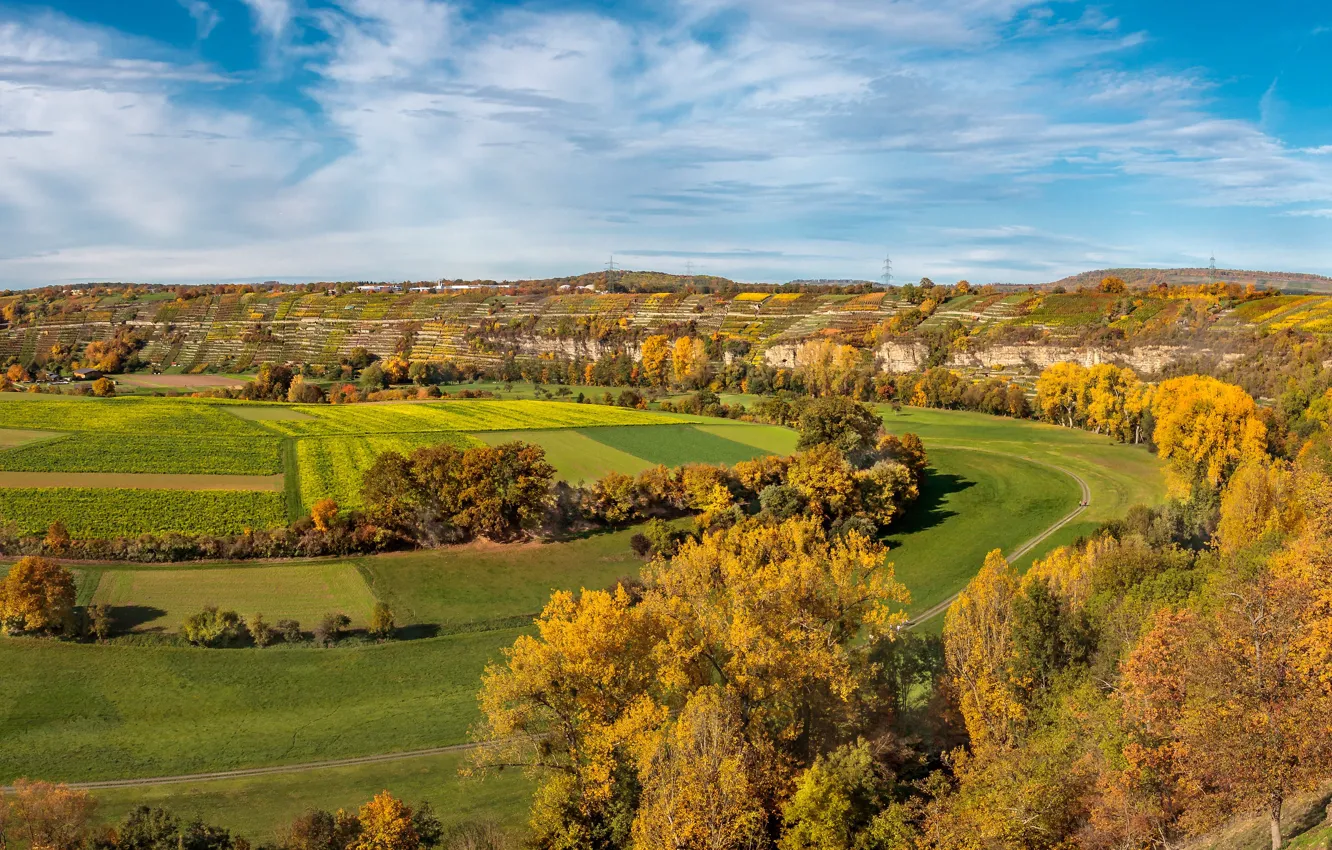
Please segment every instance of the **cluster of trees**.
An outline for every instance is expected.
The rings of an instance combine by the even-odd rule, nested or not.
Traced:
[[[698,513],[702,528],[737,522],[756,508],[779,520],[803,513],[821,518],[829,529],[858,528],[868,534],[888,526],[918,494],[927,459],[919,438],[908,433],[900,439],[884,433],[879,419],[867,406],[835,396],[806,403],[797,422],[800,452],[789,457],[763,457],[730,467],[691,463],[674,471],[658,465],[634,477],[614,472],[585,486],[558,483],[541,447],[518,442],[461,449],[446,445],[419,448],[406,455],[395,452],[382,453],[363,477],[364,513],[353,520],[417,544],[436,545],[484,536],[496,540],[510,540],[538,529],[549,536],[592,525],[617,525],[649,518]],[[337,522],[336,504],[325,521],[315,517],[316,526]]]
[[[1031,407],[1025,390],[1015,382],[996,377],[973,381],[946,367],[936,366],[924,370],[921,374],[902,376],[885,394],[889,400],[908,403],[913,406],[946,409],[963,409],[1016,418],[1028,418],[1031,414]]]
[[[215,606],[209,606],[185,620],[180,632],[189,642],[199,646],[215,648],[248,645],[264,648],[280,640],[289,645],[299,644],[306,639],[299,620],[281,619],[270,625],[260,612],[245,620],[234,611],[220,610]],[[327,648],[336,644],[349,633],[351,619],[343,612],[329,612],[314,626],[311,636],[314,645]],[[382,641],[391,639],[396,633],[396,621],[391,608],[381,600],[373,606],[366,632],[370,637]]]
[[[1042,418],[1056,424],[1104,433],[1124,442],[1141,443],[1150,435],[1153,388],[1141,382],[1132,370],[1102,363],[1089,368],[1074,363],[1055,363],[1044,370],[1038,379],[1036,406]]]
[[[481,697],[485,746],[477,750],[477,766],[526,765],[539,780],[531,817],[533,843],[540,847],[768,847],[772,834],[811,835],[849,830],[849,813],[827,797],[840,788],[841,763],[865,761],[871,748],[857,733],[873,734],[873,718],[897,698],[875,658],[879,648],[905,620],[896,610],[907,598],[879,546],[857,532],[830,538],[816,519],[799,517],[778,524],[752,518],[684,544],[672,559],[658,558],[645,570],[641,586],[555,594],[537,621],[537,634],[520,638],[484,675]],[[892,824],[876,820],[875,827],[891,838]],[[875,799],[879,789],[872,781],[865,795]],[[794,839],[784,846],[836,846],[799,843]]]
[[[1224,480],[1220,502],[1201,523],[1216,528],[1206,546],[1179,545],[1198,536],[1162,513],[1139,509],[1092,541],[1059,550],[1021,577],[1001,559],[992,557],[950,610],[945,630],[948,670],[945,684],[959,704],[970,742],[944,792],[926,803],[919,831],[926,846],[1169,847],[1243,813],[1262,813],[1268,819],[1273,849],[1282,846],[1281,814],[1293,794],[1332,779],[1332,560],[1332,437],[1324,432],[1291,462],[1255,455]]]

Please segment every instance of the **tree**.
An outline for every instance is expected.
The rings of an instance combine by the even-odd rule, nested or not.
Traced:
[[[111,379],[103,376],[96,379],[92,384],[92,389],[94,396],[101,397],[112,397],[116,395],[115,384]]]
[[[855,463],[868,455],[875,445],[882,428],[882,422],[875,412],[865,404],[840,396],[814,400],[806,406],[799,417],[797,428],[799,435],[797,449],[802,450],[823,444],[833,445]]]
[[[229,645],[239,637],[242,621],[239,615],[234,611],[221,611],[215,606],[207,606],[199,613],[191,616],[182,624],[182,632],[188,641],[197,645],[213,647]]]
[[[297,643],[301,641],[303,636],[299,622],[293,619],[281,619],[277,621],[275,628],[278,634],[283,638],[284,642],[291,644]]]
[[[351,620],[346,614],[339,612],[331,612],[324,615],[313,631],[314,642],[318,645],[326,648],[331,646],[341,639],[345,630],[350,626]]]
[[[88,631],[99,641],[104,641],[110,636],[114,629],[114,617],[110,606],[102,604],[94,604],[87,607]]]
[[[853,346],[839,344],[829,339],[816,339],[804,343],[797,349],[796,356],[797,371],[812,396],[846,395],[851,392],[862,368],[863,355]]]
[[[247,621],[246,626],[257,648],[263,648],[269,645],[276,636],[276,631],[264,619],[262,613],[256,613]]]
[[[425,386],[434,382],[435,375],[434,370],[431,364],[424,361],[417,361],[410,364],[408,371],[408,377],[410,381],[418,386]]]
[[[374,392],[388,387],[388,378],[383,368],[378,363],[373,363],[362,371],[358,383],[359,389],[365,393]]]
[[[361,825],[356,814],[339,810],[336,814],[321,810],[311,809],[296,817],[280,838],[279,846],[284,850],[348,850],[357,840],[361,831]]]
[[[396,628],[395,618],[391,609],[385,602],[380,601],[375,603],[370,617],[368,631],[370,635],[385,641],[392,636]]]
[[[47,850],[84,850],[92,837],[93,820],[96,804],[87,791],[71,789],[64,785],[18,779],[14,784],[13,798],[9,801],[10,830],[31,848]]]
[[[316,530],[325,533],[331,530],[336,523],[340,509],[336,501],[330,498],[326,498],[316,501],[311,508],[311,519]]]
[[[5,633],[26,632],[67,632],[72,624],[76,595],[73,575],[67,569],[48,559],[34,556],[25,556],[12,566],[0,586],[0,612]]]
[[[57,554],[63,553],[71,543],[71,538],[63,522],[55,519],[49,526],[43,542],[44,547],[51,552]]]
[[[867,742],[861,739],[820,757],[802,774],[791,797],[784,806],[782,814],[786,829],[777,845],[779,850],[865,850],[883,846],[892,827],[885,816],[890,800],[888,784],[878,774]]]
[[[660,387],[669,383],[670,375],[667,371],[667,361],[671,359],[672,353],[668,337],[664,335],[653,335],[644,340],[641,349],[640,360],[644,375],[649,385]]]
[[[1042,417],[1049,421],[1069,427],[1081,426],[1083,412],[1086,408],[1087,370],[1079,364],[1068,362],[1058,362],[1043,370],[1037,381],[1037,407]]]
[[[677,385],[693,388],[698,388],[706,383],[708,367],[706,347],[701,339],[686,337],[681,337],[675,340],[672,351],[672,362],[674,378]]]
[[[382,367],[385,379],[389,385],[406,383],[409,379],[411,364],[403,355],[395,355],[385,360]]]
[[[294,379],[292,369],[285,364],[271,363],[263,363],[259,368],[253,385],[255,397],[262,399],[276,400],[280,401],[286,399]]]
[[[676,722],[656,742],[639,767],[642,796],[631,830],[636,846],[725,850],[757,847],[762,840],[765,817],[753,774],[758,761],[745,738],[737,699],[721,687],[703,687],[689,697]]]
[[[1200,480],[1219,486],[1242,461],[1263,456],[1266,445],[1266,428],[1258,413],[1254,400],[1240,388],[1209,377],[1196,375],[1169,379],[1159,384],[1153,395],[1152,412],[1156,422],[1153,437],[1160,455],[1169,461],[1177,487],[1186,487]]]
[[[982,753],[1015,745],[1025,712],[1008,674],[1016,657],[1011,626],[1013,603],[1018,591],[1017,573],[999,549],[986,555],[983,567],[948,608],[944,628],[945,649],[950,683],[957,696],[973,749]]]
[[[1127,285],[1123,279],[1115,276],[1107,276],[1100,281],[1098,288],[1101,293],[1121,294],[1126,291]]]
[[[412,809],[399,800],[391,796],[388,791],[383,791],[361,807],[358,816],[361,831],[349,850],[417,850],[421,843],[412,821]]]
[[[855,470],[837,446],[831,443],[821,443],[793,457],[787,471],[786,484],[795,490],[809,513],[830,523],[847,516],[858,508],[860,491]]]

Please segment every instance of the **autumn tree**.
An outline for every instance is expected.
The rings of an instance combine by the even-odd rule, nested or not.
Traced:
[[[1082,423],[1081,415],[1086,409],[1087,369],[1078,363],[1058,362],[1043,370],[1037,381],[1037,408],[1043,419],[1069,427],[1079,427]]]
[[[849,394],[854,387],[863,363],[864,356],[858,349],[825,338],[807,341],[798,348],[796,354],[797,374],[801,376],[809,393],[817,397]]]
[[[1266,427],[1259,416],[1254,400],[1239,387],[1205,376],[1188,376],[1166,380],[1159,385],[1153,394],[1152,413],[1156,421],[1153,438],[1160,455],[1169,461],[1177,487],[1186,487],[1199,480],[1218,486],[1244,460],[1263,456],[1266,445]]]
[[[762,843],[766,818],[755,774],[762,762],[745,736],[738,699],[724,688],[710,685],[692,693],[688,698],[677,720],[657,736],[640,760],[641,799],[631,830],[635,846],[728,850],[747,850]]]
[[[92,386],[93,395],[97,397],[113,397],[116,395],[115,382],[104,376],[93,381]]]
[[[646,382],[651,386],[663,387],[669,383],[671,375],[668,371],[667,366],[672,357],[671,345],[668,337],[664,335],[653,335],[644,340],[640,353],[640,361]]]
[[[708,359],[705,345],[701,339],[686,337],[681,337],[675,340],[672,351],[672,364],[675,383],[681,386],[696,388],[702,386],[706,383],[708,371]]]
[[[6,800],[0,797],[0,806],[8,808],[8,827],[10,834],[31,848],[49,850],[83,850],[92,837],[96,804],[87,791],[71,789],[65,785],[19,779],[14,784],[13,795]]]
[[[417,850],[421,843],[413,824],[411,808],[384,790],[360,808],[358,815],[360,830],[356,839],[350,846],[349,850]]]
[[[396,628],[395,617],[389,605],[382,601],[378,601],[373,607],[369,621],[368,632],[371,636],[384,640],[391,638]]]
[[[5,633],[28,632],[65,632],[71,627],[76,596],[73,575],[67,569],[48,559],[34,556],[25,556],[12,566],[0,586],[0,612]]]
[[[311,508],[311,519],[316,530],[322,532],[328,532],[333,528],[337,520],[340,509],[336,501],[330,498],[326,498],[316,501]]]
[[[1011,667],[1016,657],[1012,631],[1013,604],[1019,587],[1016,571],[998,549],[986,555],[983,567],[948,608],[944,628],[944,638],[950,685],[956,693],[973,749],[980,753],[1012,746],[1017,743],[1025,712],[1010,676]]]
[[[882,429],[882,421],[876,413],[865,404],[840,396],[814,400],[803,408],[797,423],[798,437],[797,448],[801,450],[824,444],[832,445],[854,462],[866,457],[875,446]]]

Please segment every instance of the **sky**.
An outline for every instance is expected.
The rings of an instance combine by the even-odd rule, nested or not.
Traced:
[[[878,277],[890,255],[894,280],[1034,283],[1104,266],[1202,266],[1332,273],[1332,17],[1332,3],[1295,0],[1032,2],[1025,0],[546,0],[488,3],[441,0],[0,0],[0,287],[111,280],[180,283],[243,281],[509,279],[577,274],[606,266],[719,275],[750,281]]]

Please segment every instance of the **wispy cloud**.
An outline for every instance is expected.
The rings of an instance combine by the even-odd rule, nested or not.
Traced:
[[[202,40],[207,39],[214,29],[221,21],[221,15],[208,3],[203,0],[178,0],[181,6],[189,13],[196,23],[197,39]]]
[[[1206,71],[1143,66],[1132,58],[1144,36],[1091,7],[1010,0],[681,0],[648,17],[520,5],[485,14],[440,0],[349,0],[299,7],[288,0],[247,0],[255,32],[270,48],[314,32],[301,47],[298,82],[306,109],[221,105],[206,92],[243,85],[232,75],[59,18],[0,24],[0,222],[0,277],[27,282],[53,277],[144,278],[516,276],[586,269],[613,252],[644,260],[707,256],[712,271],[753,278],[872,276],[886,244],[906,270],[979,279],[1031,279],[1105,261],[1138,262],[1184,256],[1164,233],[1175,214],[1133,215],[1154,197],[1199,210],[1271,209],[1290,222],[1332,202],[1332,146],[1290,147],[1262,124],[1214,114]],[[1105,216],[1081,214],[1117,194],[1129,198],[1112,234],[1100,232]],[[183,0],[206,37],[216,23],[205,0]]]

